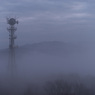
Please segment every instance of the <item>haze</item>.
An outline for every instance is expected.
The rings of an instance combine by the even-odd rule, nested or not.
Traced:
[[[16,45],[21,45],[29,43],[31,44],[32,43],[44,41],[59,40],[67,42],[73,41],[95,41],[94,36],[95,35],[94,30],[95,30],[94,25],[94,13],[95,15],[94,9],[94,5],[95,1],[93,0],[76,0],[63,0],[21,0],[2,0],[0,4],[0,14],[1,12],[0,19],[0,26],[1,24],[0,31],[0,48],[7,48],[8,46],[8,33],[6,29],[8,26],[6,22],[6,17],[17,17],[19,21],[18,30],[16,34],[17,34],[18,38],[16,43],[18,44]]]
[[[86,79],[90,81],[90,86],[94,89],[95,89],[92,84],[95,82],[90,80],[95,80],[90,76],[95,76],[94,71],[95,73],[95,57],[95,31],[94,33],[95,29],[94,23],[95,24],[94,18],[95,12],[94,13],[95,5],[95,1],[93,0],[4,0],[0,1],[0,55],[0,76],[1,76],[0,80],[5,87],[6,88],[10,87],[8,82],[7,82],[9,79],[9,75],[10,67],[8,66],[9,62],[8,63],[9,57],[9,34],[7,30],[8,25],[6,19],[8,17],[13,17],[18,19],[19,23],[20,24],[16,25],[17,29],[16,34],[18,38],[16,40],[15,45],[19,48],[16,48],[15,55],[16,62],[15,67],[16,78],[15,81],[17,88],[22,88],[31,83],[38,84],[42,85],[45,82],[53,78],[54,79],[59,78],[59,76],[63,76],[64,75],[67,80],[67,76],[73,76],[74,73],[77,78],[77,74],[78,75],[88,78]],[[89,75],[91,79],[87,77]]]

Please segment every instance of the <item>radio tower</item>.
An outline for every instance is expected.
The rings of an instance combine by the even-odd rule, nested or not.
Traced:
[[[10,26],[6,29],[9,31],[9,56],[10,56],[9,60],[9,64],[11,71],[12,76],[15,68],[15,43],[14,42],[17,37],[15,36],[15,32],[17,29],[15,26],[15,24],[18,24],[18,21],[14,18],[7,18],[7,22],[9,25]]]

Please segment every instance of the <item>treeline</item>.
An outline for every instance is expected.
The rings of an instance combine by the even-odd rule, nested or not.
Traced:
[[[24,90],[21,91],[23,92],[18,93],[17,91],[17,94],[15,93],[14,95],[91,95],[95,95],[95,85],[92,85],[95,83],[91,83],[91,84],[84,81],[76,80],[78,81],[74,80],[73,80],[69,78],[69,81],[67,78],[67,80],[63,78],[62,79],[56,78],[58,79],[53,79],[46,82],[42,85],[40,86],[41,85],[36,86],[38,85],[31,85],[27,86]],[[14,94],[11,94],[15,92],[9,91],[6,89],[4,89],[0,88],[0,95],[12,95]]]
[[[39,89],[35,89],[32,87],[28,88],[22,95],[95,95],[95,93],[94,89],[91,88],[86,86],[85,84],[81,83],[70,83],[66,81],[62,80],[53,80],[55,81],[50,81],[46,82],[44,86],[43,85],[43,90],[41,91],[37,90]]]

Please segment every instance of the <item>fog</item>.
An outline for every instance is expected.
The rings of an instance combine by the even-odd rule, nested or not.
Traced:
[[[95,5],[94,6],[95,2],[94,0],[78,0],[80,1],[72,0],[19,0],[3,0],[0,4],[0,60],[0,94],[3,95],[29,95],[84,95],[95,95],[95,63],[95,57],[94,59],[95,53],[95,28],[94,23],[95,25],[94,19],[95,11],[94,13]],[[9,17],[14,18],[19,21],[18,25],[14,26],[17,27],[17,32],[16,30],[15,34],[18,38],[15,41],[15,49],[14,47],[15,53],[15,61],[13,67],[10,61],[12,57],[10,54],[11,52],[9,48],[9,34],[6,28],[10,26],[7,23],[6,18],[11,18]]]
[[[33,83],[34,84],[38,85],[42,85],[47,81],[52,80],[50,79],[55,79],[63,77],[64,80],[64,77],[67,81],[69,78],[67,77],[74,77],[73,79],[73,81],[75,77],[75,80],[85,79],[85,81],[88,81],[88,79],[92,84],[91,80],[94,79],[95,73],[94,65],[95,61],[94,54],[95,56],[95,47],[94,42],[88,43],[90,42],[76,43],[71,43],[56,41],[44,41],[46,42],[42,42],[21,46],[15,49],[15,61],[14,72],[14,83],[16,83],[17,88],[18,88],[23,89],[27,87]],[[9,49],[5,49],[0,51],[0,73],[1,77],[0,79],[2,83],[4,86],[9,88],[10,86],[9,84],[11,79],[10,73],[11,75],[11,69],[9,61]],[[89,75],[91,79],[89,80]],[[18,89],[16,90],[20,91]],[[8,84],[7,86],[5,85]]]

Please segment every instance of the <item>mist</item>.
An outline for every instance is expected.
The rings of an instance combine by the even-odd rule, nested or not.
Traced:
[[[3,0],[0,4],[0,60],[0,94],[3,95],[11,95],[9,94],[20,95],[94,95],[95,93],[95,67],[95,57],[94,59],[95,53],[95,39],[94,34],[95,36],[94,17],[95,13],[94,11],[95,7],[94,5],[95,1],[91,0],[85,0],[87,1],[79,0],[81,1],[71,0],[73,1],[67,0],[20,0],[22,1],[17,0],[11,1],[13,0]],[[8,22],[7,24],[6,18],[14,18],[17,20],[15,24],[17,24],[13,26],[17,27],[17,32],[16,30],[15,35],[17,35],[17,39],[15,41],[15,49],[14,47],[15,54],[14,58],[15,60],[14,65],[10,64],[10,58],[12,58],[12,56],[10,56],[9,41],[10,34],[8,32],[6,28],[10,28]],[[18,20],[19,23],[17,23]]]
[[[33,86],[33,90],[35,86],[35,85],[39,87],[40,86],[42,87],[47,81],[59,79],[65,79],[66,81],[82,81],[84,84],[87,80],[87,84],[85,85],[89,85],[88,82],[90,82],[90,86],[91,85],[94,79],[95,74],[93,73],[95,72],[94,65],[94,61],[95,61],[94,57],[95,51],[94,53],[95,47],[94,42],[91,43],[87,42],[82,42],[74,43],[76,42],[70,43],[59,41],[45,41],[43,42],[36,43],[32,44],[28,44],[23,46],[21,46],[15,49],[15,58],[14,77],[14,81],[17,92],[22,93],[20,92],[25,90],[22,90],[26,88],[30,85]],[[11,69],[9,61],[9,49],[5,49],[0,51],[0,73],[1,77],[0,79],[2,83],[2,85],[6,88],[10,88],[11,76],[10,77]],[[69,79],[70,76],[70,80]]]

